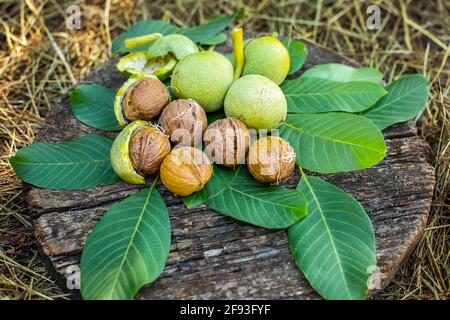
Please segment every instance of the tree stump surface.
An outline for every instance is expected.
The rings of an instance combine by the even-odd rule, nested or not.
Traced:
[[[136,299],[316,299],[320,297],[310,286],[296,265],[288,247],[286,230],[269,230],[249,225],[219,214],[203,206],[188,210],[184,206],[180,198],[171,194],[159,184],[158,189],[167,202],[172,228],[172,242],[168,262],[160,278],[153,283],[142,288],[137,295]],[[388,151],[385,159],[373,168],[355,172],[325,175],[321,176],[327,181],[343,189],[360,201],[372,221],[376,236],[378,272],[378,285],[369,291],[372,297],[386,286],[415,247],[425,227],[430,209],[435,181],[433,168],[427,161],[427,146],[424,140],[418,137],[416,128],[411,123],[402,123],[383,130]],[[64,291],[71,292],[76,299],[80,297],[79,290],[69,290],[67,284],[74,267],[78,266],[84,243],[90,231],[108,209],[117,202],[138,191],[142,187],[120,182],[115,184],[82,191],[73,191],[41,189],[24,183],[24,194],[33,223],[37,245],[49,269]],[[59,142],[74,139],[88,133],[94,133],[111,136],[115,134],[86,127],[72,115],[67,95],[52,108],[43,127],[38,132],[36,141]],[[82,82],[99,84],[116,89],[126,80],[115,68],[116,58],[95,70]],[[356,66],[355,62],[336,53],[308,42],[309,54],[307,62],[295,77],[314,65],[330,62],[343,63]],[[295,187],[299,179],[298,172],[284,185]],[[230,51],[230,42],[219,51]]]

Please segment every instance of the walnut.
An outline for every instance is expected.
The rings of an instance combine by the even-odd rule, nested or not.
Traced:
[[[136,130],[131,137],[129,149],[129,154],[133,168],[143,176],[150,175],[157,173],[163,160],[169,153],[171,149],[170,143],[166,135],[155,127],[149,126],[143,127]]]
[[[295,153],[293,149],[285,139],[273,136],[268,136],[258,140],[250,147],[248,155],[248,167],[250,172],[255,179],[263,183],[277,184],[292,175],[295,165]]]
[[[159,122],[164,131],[170,136],[170,140],[180,146],[200,146],[203,133],[206,129],[207,125],[207,118],[204,109],[192,99],[178,99],[168,104],[163,110],[160,117]]]
[[[125,118],[130,121],[139,120],[150,120],[158,116],[164,107],[168,104],[170,97],[169,92],[163,83],[155,77],[149,77],[139,80],[130,86],[126,92],[122,102],[122,111]]]
[[[161,181],[167,189],[175,194],[182,196],[186,196],[202,189],[212,176],[213,170],[212,165],[206,155],[199,149],[191,147],[182,147],[171,150],[173,151],[163,160],[160,170]]]
[[[239,164],[245,163],[245,158],[249,148],[250,140],[250,134],[244,123],[237,119],[233,118],[224,118],[216,121],[209,125],[204,134],[205,152],[217,164],[233,168],[233,169]]]

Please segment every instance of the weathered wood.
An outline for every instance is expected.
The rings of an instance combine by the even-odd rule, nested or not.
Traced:
[[[218,214],[204,206],[189,210],[184,207],[180,198],[171,194],[160,184],[158,188],[164,197],[168,206],[172,227],[172,244],[168,263],[160,279],[140,290],[137,299],[188,299],[231,298],[314,299],[319,297],[309,285],[296,266],[288,248],[286,232],[257,228]],[[426,162],[427,145],[417,135],[416,130],[412,125],[404,123],[387,129],[384,133],[388,150],[387,158],[373,168],[350,173],[327,175],[324,179],[342,188],[360,201],[372,220],[376,235],[380,286],[371,290],[372,295],[387,284],[415,246],[425,226],[430,208],[434,184],[433,168]],[[43,256],[63,289],[67,290],[65,277],[67,268],[78,264],[83,245],[89,232],[106,210],[118,201],[138,191],[139,187],[120,182],[116,184],[83,191],[68,191],[41,189],[25,185],[25,195],[29,210],[34,222],[36,240]],[[75,119],[69,110],[67,97],[53,108],[36,140],[56,142],[73,139],[87,133],[106,133],[85,126]],[[99,83],[117,89],[125,79],[117,72],[113,61],[102,66],[86,78],[85,82]],[[304,68],[327,62],[355,63],[331,51],[309,44],[310,57]],[[294,187],[299,179],[297,172],[285,185]],[[78,297],[78,291],[72,291],[73,295]]]

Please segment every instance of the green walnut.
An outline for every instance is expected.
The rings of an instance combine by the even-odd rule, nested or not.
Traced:
[[[281,89],[272,81],[264,76],[256,75],[246,75],[235,81],[230,88],[225,98],[224,104],[224,108],[226,116],[236,118],[242,121],[248,128],[259,129],[270,129],[279,127],[285,120],[287,112],[287,103],[284,95]]]
[[[278,85],[282,83],[288,74],[290,66],[290,58],[289,53],[285,46],[277,39],[269,36],[252,39],[244,48],[244,68],[242,74],[243,75],[255,74],[267,77]]]
[[[139,37],[128,39],[126,43],[130,49],[150,42],[152,43],[147,51],[136,52],[127,54],[119,60],[117,67],[120,71],[128,75],[143,73],[149,75],[155,75],[161,80],[167,79],[173,70],[177,62],[189,55],[199,51],[195,43],[187,37],[179,34],[173,34],[162,37],[153,34],[143,40]],[[132,39],[138,39],[135,41]]]
[[[204,108],[206,112],[212,112],[221,108],[226,94],[233,81],[233,67],[230,61],[222,55],[216,52],[210,51],[202,51],[188,56],[178,63],[173,71],[171,83],[174,93],[178,98],[187,99],[193,99]]]
[[[126,126],[119,134],[114,141],[111,150],[110,156],[112,167],[118,176],[123,180],[132,184],[145,184],[145,176],[157,173],[163,160],[170,152],[171,148],[169,139],[161,130],[145,121],[137,120]]]

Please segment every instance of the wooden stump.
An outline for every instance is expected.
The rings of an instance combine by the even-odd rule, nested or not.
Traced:
[[[136,299],[220,299],[224,298],[283,299],[310,299],[319,298],[296,266],[288,247],[286,230],[268,230],[252,226],[219,214],[203,206],[189,210],[184,207],[180,198],[172,195],[162,186],[157,186],[168,206],[172,228],[172,241],[170,255],[165,270],[158,280],[140,290]],[[404,123],[385,129],[384,134],[388,150],[386,158],[373,168],[361,171],[322,176],[327,180],[354,196],[361,203],[372,220],[376,234],[379,286],[369,291],[372,296],[387,284],[414,248],[425,227],[430,208],[435,180],[433,168],[427,162],[427,145],[418,135],[414,126]],[[41,189],[28,185],[24,186],[26,200],[34,225],[37,244],[51,271],[64,290],[68,291],[66,278],[69,267],[77,266],[87,236],[95,224],[113,204],[138,191],[140,187],[120,182],[115,184],[82,191],[70,191]],[[112,135],[85,126],[71,114],[67,96],[58,105],[54,106],[37,137],[38,141],[56,142],[70,140],[92,132],[105,135]],[[83,82],[100,84],[116,89],[126,80],[115,68],[115,61],[111,61],[91,73]],[[304,69],[327,62],[335,62],[357,65],[353,61],[313,44],[308,44],[310,55]],[[297,174],[285,184],[294,188],[299,178]],[[79,297],[78,290],[72,290],[73,297]]]

